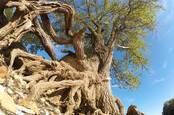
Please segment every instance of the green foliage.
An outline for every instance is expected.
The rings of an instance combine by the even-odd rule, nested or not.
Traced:
[[[121,60],[117,61],[116,59],[113,59],[112,67],[111,69],[111,73],[112,77],[117,78],[111,82],[115,84],[117,84],[120,88],[124,88],[135,89],[140,83],[140,81],[137,75],[135,75],[135,70],[131,70],[127,67],[128,63],[127,65],[126,61]]]
[[[73,5],[76,10],[76,17],[75,21],[76,21],[75,25],[81,24],[82,20],[89,26],[96,30],[98,29],[98,24],[102,28],[103,34],[102,34],[106,44],[109,39],[111,31],[113,27],[119,29],[117,36],[117,41],[115,45],[113,62],[111,70],[112,76],[120,87],[129,88],[136,88],[140,83],[139,77],[141,76],[141,70],[146,67],[149,61],[145,58],[144,54],[146,50],[146,44],[143,38],[152,30],[154,29],[155,25],[155,19],[157,10],[159,10],[160,6],[157,0],[101,0],[68,0],[66,1]],[[86,44],[87,53],[91,55],[92,49],[92,42],[88,41],[88,37],[93,37],[90,31],[86,31],[87,35],[86,41],[91,44]],[[116,46],[123,46],[128,48],[121,48]]]
[[[173,115],[174,113],[174,99],[172,99],[166,102],[165,103],[163,109],[163,115]]]

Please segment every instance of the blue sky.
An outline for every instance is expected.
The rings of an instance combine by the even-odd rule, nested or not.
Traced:
[[[126,106],[126,109],[129,105],[134,104],[138,106],[140,111],[144,112],[147,115],[162,115],[162,110],[164,102],[172,98],[174,98],[174,92],[173,88],[174,84],[174,22],[174,0],[160,0],[164,7],[164,10],[163,10],[158,13],[157,20],[157,24],[156,28],[146,39],[146,41],[148,45],[148,49],[147,56],[150,62],[149,66],[149,70],[146,72],[144,72],[144,74],[141,78],[141,84],[137,89],[132,91],[124,89],[120,89],[116,87],[112,87],[114,95],[120,98]]]

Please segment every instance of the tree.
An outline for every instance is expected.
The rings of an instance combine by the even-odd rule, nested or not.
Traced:
[[[166,102],[165,103],[163,109],[163,115],[170,115],[174,114],[174,99],[172,99]]]
[[[72,114],[108,114],[115,115],[123,114],[123,107],[119,99],[113,97],[110,86],[110,75],[114,76],[118,84],[122,87],[135,88],[139,84],[139,80],[136,76],[139,69],[147,64],[147,60],[144,58],[143,51],[145,48],[145,44],[143,38],[149,31],[153,29],[155,22],[155,16],[156,12],[159,7],[157,0],[135,0],[113,1],[105,0],[101,2],[97,0],[68,0],[51,2],[49,1],[41,1],[37,0],[33,1],[27,0],[3,0],[0,4],[1,13],[0,18],[1,27],[0,32],[0,38],[1,66],[8,67],[7,80],[16,75],[20,77],[20,83],[24,82],[25,86],[18,87],[21,92],[21,87],[26,90],[22,92],[28,95],[24,99],[28,102],[35,102],[44,97],[48,97],[49,106],[56,106],[56,110],[52,113],[61,114],[59,113]],[[69,53],[58,61],[50,41],[54,41],[55,44],[64,45],[71,45],[74,49],[75,52],[65,51]],[[49,61],[28,52],[24,46],[34,44],[36,48],[44,49],[54,61]],[[51,111],[47,104],[38,102],[37,106],[45,105],[50,113]],[[52,20],[58,20],[65,20],[56,25]],[[65,34],[63,36],[57,35],[58,29]],[[8,9],[11,8],[11,13],[13,14],[9,20]],[[50,99],[56,99],[57,103],[56,103]],[[64,18],[59,14],[64,14]],[[17,99],[16,103],[21,103]],[[6,81],[3,83],[9,85]],[[39,39],[41,42],[37,42]]]

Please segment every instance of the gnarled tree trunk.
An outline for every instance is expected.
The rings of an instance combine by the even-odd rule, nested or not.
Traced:
[[[7,23],[4,15],[0,15],[1,18],[0,23],[3,24],[0,30],[0,74],[0,79],[5,79],[1,84],[7,88],[7,93],[15,100],[15,104],[28,108],[39,114],[44,114],[49,113],[61,115],[62,114],[70,115],[74,114],[81,115],[79,114],[92,115],[102,115],[106,114],[111,115],[123,115],[124,113],[122,103],[112,95],[110,84],[110,72],[109,74],[112,58],[112,44],[105,46],[103,42],[97,38],[101,36],[96,35],[95,52],[97,54],[91,57],[86,57],[84,50],[84,36],[83,36],[85,29],[82,29],[76,33],[72,33],[71,30],[72,19],[74,12],[72,8],[68,5],[57,2],[29,1],[22,0],[16,1],[9,0],[9,1],[0,3],[0,9],[2,12],[5,8],[16,7],[16,16],[14,16],[12,20]],[[22,46],[14,44],[20,44],[22,36],[28,32],[32,32],[39,36],[45,49],[52,58],[52,59],[56,60],[55,55],[50,43],[50,39],[54,41],[58,44],[72,44],[75,49],[75,53],[70,53],[59,61],[52,61],[46,60],[41,57],[28,53]],[[57,38],[57,36],[46,14],[52,12],[65,13],[66,34],[71,38],[69,39]],[[16,114],[18,110],[14,111],[7,111]],[[40,15],[42,22],[37,20]],[[10,90],[14,93],[9,93],[8,90]],[[4,105],[3,109],[8,110]],[[44,27],[40,26],[44,23]]]

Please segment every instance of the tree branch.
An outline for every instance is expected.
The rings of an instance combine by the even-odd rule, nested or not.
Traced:
[[[76,51],[76,55],[78,59],[83,60],[86,56],[84,50],[84,33],[86,29],[87,28],[84,28],[82,29],[78,32],[74,34],[72,39],[73,43],[73,45]]]
[[[59,38],[58,38],[56,33],[51,23],[50,22],[47,14],[42,14],[44,15],[41,15],[42,22],[44,26],[43,27],[47,30],[45,31],[49,32],[49,34],[55,43],[56,42],[58,44],[64,45],[67,44],[71,44],[72,42],[72,40],[71,39]]]
[[[123,46],[118,44],[117,47],[121,49],[130,49],[130,47]]]
[[[51,43],[50,39],[51,41],[51,37],[45,33],[43,29],[41,27],[38,21],[36,19],[34,23],[35,25],[34,24],[35,28],[33,28],[33,29],[36,34],[37,35],[38,35],[42,44],[49,55],[53,60],[56,60],[56,55],[54,51],[53,52],[53,48],[51,44]]]

